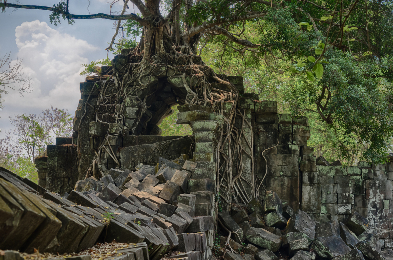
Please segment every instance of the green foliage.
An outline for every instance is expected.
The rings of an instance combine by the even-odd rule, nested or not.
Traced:
[[[172,107],[173,113],[165,118],[161,123],[159,126],[162,131],[161,135],[164,136],[179,136],[192,135],[192,130],[190,126],[189,125],[181,124],[176,124],[177,118],[177,116],[179,112],[177,108],[177,105],[176,105]]]
[[[13,158],[12,159],[13,155],[9,154],[8,154],[4,157],[0,156],[0,166],[3,167],[8,170],[23,178],[26,178],[34,182],[34,183],[38,183],[38,174],[34,164],[30,159],[31,158],[21,157]]]
[[[311,130],[311,135],[308,144],[315,147],[317,155],[324,155],[329,161],[339,160],[349,164],[361,160],[381,162],[386,158],[386,151],[393,135],[391,103],[393,75],[392,71],[391,46],[386,45],[393,37],[392,28],[392,18],[388,21],[374,11],[370,12],[374,19],[388,22],[389,28],[382,24],[375,26],[374,31],[367,36],[380,41],[370,40],[370,46],[359,44],[358,39],[364,37],[364,31],[358,30],[365,24],[364,3],[377,10],[376,4],[363,2],[348,19],[341,32],[336,28],[329,28],[330,21],[338,21],[338,17],[315,8],[310,5],[301,7],[314,17],[322,17],[321,22],[316,24],[317,31],[307,15],[298,11],[296,4],[283,10],[272,10],[264,19],[238,24],[238,28],[230,27],[232,33],[243,36],[252,42],[261,44],[261,49],[255,52],[243,49],[234,43],[227,42],[222,38],[204,38],[200,47],[202,59],[217,72],[232,75],[244,75],[245,91],[259,94],[261,100],[274,100],[278,102],[279,112],[308,117]],[[387,6],[380,4],[380,11],[391,17],[392,5],[389,6],[390,13],[386,11]],[[387,30],[387,39],[382,39],[376,31],[383,30],[379,26]],[[335,1],[326,1],[326,9],[333,8]],[[349,1],[343,1],[344,5],[349,5]]]
[[[68,14],[67,5],[67,3],[65,2],[60,2],[60,3],[53,5],[53,7],[54,11],[49,16],[51,24],[53,24],[56,26],[61,23],[61,21],[60,17],[64,20],[68,20],[68,24],[73,24],[74,22],[74,20],[72,19],[68,19],[67,14]]]
[[[97,73],[99,74],[101,73],[101,69],[99,65],[108,66],[112,65],[111,64],[111,60],[108,58],[100,60],[90,62],[89,64],[83,64],[81,65],[85,68],[84,69],[80,74],[81,75],[88,75],[93,73]]]

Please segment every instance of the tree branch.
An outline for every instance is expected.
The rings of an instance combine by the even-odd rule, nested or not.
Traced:
[[[215,26],[210,30],[225,36],[228,38],[232,41],[240,45],[242,45],[249,48],[257,48],[261,45],[259,44],[254,44],[249,41],[244,39],[240,39],[236,37],[231,33],[223,28],[221,27]]]
[[[146,17],[150,16],[151,14],[149,10],[147,8],[143,3],[141,0],[129,0],[134,4],[135,4],[143,16]]]
[[[262,17],[266,15],[265,13],[260,13],[256,14],[250,14],[245,16],[239,17],[235,17],[220,19],[213,23],[205,22],[201,25],[193,28],[187,33],[182,36],[184,37],[190,38],[193,36],[197,34],[219,25],[230,22],[234,22],[239,21],[252,19]]]
[[[97,18],[112,20],[128,20],[126,19],[134,20],[138,22],[142,25],[147,25],[147,22],[143,19],[137,15],[133,13],[125,15],[110,15],[102,13],[87,15],[76,15],[72,14],[60,13],[66,15],[68,19],[99,19]],[[43,6],[31,5],[30,5],[8,4],[10,3],[0,3],[0,8],[9,8],[28,9],[45,10],[54,12],[59,10],[52,7]]]
[[[109,46],[105,49],[107,50],[111,50],[113,49],[112,47],[116,38],[116,37],[118,34],[119,29],[121,24],[121,20],[118,20],[116,28],[115,33],[113,36]],[[124,0],[124,3],[123,8],[121,14],[121,15],[125,15],[124,14],[126,10],[127,6],[129,0]]]

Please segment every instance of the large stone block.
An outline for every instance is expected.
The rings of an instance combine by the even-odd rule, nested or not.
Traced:
[[[280,237],[261,228],[257,228],[251,227],[247,232],[245,236],[248,241],[253,244],[270,250],[274,252],[278,251],[281,245],[281,239]]]
[[[16,186],[5,180],[0,178],[0,195],[7,204],[9,205],[12,210],[15,210],[14,220],[10,226],[14,227],[10,233],[6,236],[4,240],[0,241],[0,248],[15,250],[20,249],[38,227],[43,223],[47,216],[41,211],[27,198],[28,194],[24,195],[22,190],[18,189]],[[5,234],[9,232],[6,227]]]
[[[228,212],[220,212],[219,214],[219,218],[222,224],[233,233],[235,234],[235,240],[240,243],[243,241],[243,235],[244,237],[243,231],[239,226],[232,218],[229,214]]]
[[[175,183],[180,187],[182,192],[187,192],[188,186],[188,181],[191,175],[192,174],[187,171],[183,171],[177,170],[174,174],[171,179],[171,182]]]
[[[289,219],[287,227],[287,231],[290,232],[300,232],[306,234],[309,238],[313,240],[315,237],[315,232],[316,222],[309,216],[304,212],[300,210],[296,213]]]
[[[162,199],[170,203],[172,203],[177,200],[177,198],[181,191],[180,187],[175,183],[170,181],[167,181],[159,196]]]
[[[312,246],[314,252],[319,256],[323,258],[328,258],[330,259],[344,255],[350,252],[351,249],[350,249],[340,237],[335,236],[331,236],[329,237],[320,237],[316,239]]]
[[[363,233],[367,229],[369,224],[367,219],[361,216],[358,212],[354,212],[350,217],[346,223],[346,226],[353,232],[358,236]]]
[[[291,254],[293,254],[297,251],[302,250],[308,251],[309,249],[309,247],[312,241],[308,236],[303,233],[299,232],[290,232],[286,234],[286,239],[289,245],[289,249]]]

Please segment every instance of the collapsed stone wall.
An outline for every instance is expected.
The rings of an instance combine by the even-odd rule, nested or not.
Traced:
[[[74,134],[72,138],[60,138],[56,145],[48,147],[48,157],[36,159],[40,184],[53,191],[63,194],[72,190],[78,180],[84,179],[89,173],[98,179],[112,168],[117,168],[133,170],[140,163],[155,166],[161,156],[171,161],[184,155],[194,161],[188,183],[189,192],[197,192],[208,191],[217,195],[209,197],[209,203],[203,202],[198,203],[194,206],[206,216],[216,216],[217,208],[229,209],[232,202],[247,205],[254,198],[262,200],[267,190],[274,190],[281,200],[296,211],[300,209],[308,213],[315,220],[332,220],[345,221],[355,210],[368,219],[370,227],[379,239],[380,247],[391,248],[393,236],[389,230],[392,226],[392,182],[393,168],[390,164],[386,165],[350,167],[318,165],[312,149],[306,145],[310,134],[308,123],[306,118],[277,113],[277,103],[270,101],[259,101],[256,95],[244,93],[242,77],[228,77],[229,82],[236,87],[240,95],[238,102],[221,102],[221,114],[208,103],[196,105],[185,104],[189,92],[185,82],[192,82],[167,66],[161,66],[144,78],[144,89],[131,95],[125,95],[120,106],[118,97],[109,96],[105,102],[98,102],[104,93],[115,93],[117,83],[103,75],[88,78],[86,82],[81,83],[81,98],[74,120]],[[163,118],[171,113],[170,107],[175,104],[179,104],[178,124],[189,124],[193,131],[193,137],[167,137],[159,136],[160,132],[158,125]],[[119,71],[123,70],[126,63],[126,55],[121,55],[114,60],[114,68]],[[212,82],[214,89],[227,89],[224,83]],[[235,129],[229,130],[228,120],[230,116]],[[109,68],[104,67],[102,74],[109,74]]]

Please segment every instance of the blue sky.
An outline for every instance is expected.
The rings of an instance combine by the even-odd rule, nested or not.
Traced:
[[[11,129],[8,117],[20,114],[39,113],[43,110],[53,106],[63,109],[67,109],[73,115],[80,98],[79,83],[84,81],[84,76],[79,75],[82,65],[91,61],[106,58],[107,54],[106,48],[114,33],[114,21],[98,19],[90,20],[75,20],[75,24],[69,25],[65,20],[58,26],[51,25],[49,19],[50,12],[38,10],[8,9],[0,15],[0,57],[10,53],[14,63],[16,59],[22,60],[23,70],[26,76],[31,77],[31,92],[22,96],[16,91],[11,91],[2,97],[3,108],[0,112],[0,138],[4,137],[5,132]],[[111,0],[70,0],[70,12],[76,14],[109,13]],[[34,5],[52,6],[61,0],[35,0]],[[32,0],[8,0],[7,3],[32,4]],[[112,11],[120,11],[122,1],[121,0],[113,6]],[[131,4],[129,12],[135,12]],[[113,59],[113,54],[108,56]]]

